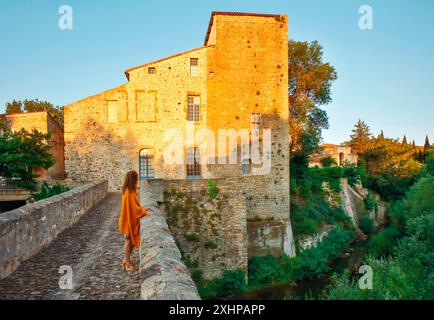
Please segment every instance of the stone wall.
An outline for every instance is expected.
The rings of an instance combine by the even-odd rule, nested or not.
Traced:
[[[208,192],[208,180],[201,180],[181,181],[177,180],[163,181],[164,189],[164,205],[168,223],[179,246],[183,253],[184,260],[193,273],[194,277],[198,277],[199,273],[206,279],[210,279],[220,276],[224,269],[240,269],[247,272],[248,252],[246,208],[246,200],[240,189],[224,180],[225,179],[216,180],[218,191],[216,198],[212,199]]]
[[[59,195],[30,204],[26,205],[14,210],[0,214],[0,278],[4,278],[14,271],[22,261],[26,260],[35,254],[43,247],[49,244],[60,233],[71,226],[90,209],[100,201],[107,195],[108,185],[106,180],[85,185]]]
[[[325,225],[327,226],[323,226],[319,232],[313,235],[307,236],[302,238],[298,240],[300,251],[305,250],[309,248],[317,246],[321,241],[335,229],[336,225]]]
[[[354,226],[358,226],[359,219],[362,212],[365,208],[363,197],[350,186],[346,178],[342,178],[341,181],[342,190],[340,193],[342,208],[349,216],[353,222]]]
[[[159,208],[157,203],[158,197],[158,190],[149,185],[146,180],[141,183],[140,192],[140,199],[142,206],[152,210],[152,215],[146,217],[141,220],[140,272],[141,286],[141,298],[145,300],[196,300],[200,298],[189,271],[182,261],[180,252],[166,222],[166,218]]]

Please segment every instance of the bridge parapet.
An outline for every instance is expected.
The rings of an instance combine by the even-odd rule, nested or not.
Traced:
[[[70,191],[39,201],[23,206],[17,209],[6,212],[0,214],[0,279],[4,278],[14,271],[21,263],[35,254],[42,248],[47,245],[56,238],[58,234],[70,227],[82,217],[87,212],[107,195],[108,189],[108,181],[104,181],[96,182],[75,188]]]
[[[152,186],[144,179],[140,186],[140,198],[142,206],[152,210],[153,214],[141,220],[140,272],[141,286],[141,299],[148,300],[196,300],[200,299],[197,289],[192,279],[189,271],[182,261],[180,252],[170,231],[163,213],[158,206],[157,200],[161,197],[159,190]]]

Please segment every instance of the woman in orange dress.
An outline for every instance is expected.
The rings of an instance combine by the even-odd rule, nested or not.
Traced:
[[[133,170],[128,172],[125,177],[124,184],[122,190],[122,206],[119,219],[119,230],[125,234],[124,257],[122,264],[123,269],[127,271],[134,272],[138,271],[138,268],[133,265],[130,259],[131,253],[134,247],[138,247],[140,244],[140,220],[141,218],[150,214],[150,210],[143,208],[140,204],[137,193],[139,181],[137,172]]]

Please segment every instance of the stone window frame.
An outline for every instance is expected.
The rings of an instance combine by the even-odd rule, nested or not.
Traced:
[[[193,146],[186,148],[185,158],[186,160],[186,175],[187,179],[197,179],[201,178],[201,169],[200,152],[200,148],[196,146]]]
[[[155,162],[154,164],[155,158],[155,149],[151,147],[145,147],[139,150],[139,178],[140,180],[145,179],[154,179],[155,177]],[[142,161],[146,161],[146,175],[141,174],[143,173]],[[142,156],[142,152],[146,150],[150,150],[150,154],[145,154],[147,155]]]
[[[156,67],[152,66],[153,67],[148,67],[147,72],[148,70],[148,75],[155,75],[156,73]]]
[[[188,93],[187,96],[187,121],[192,122],[200,122],[201,120],[201,98],[200,94],[192,93]],[[198,100],[198,104],[197,105],[195,104],[194,99],[195,98],[199,99]],[[192,102],[190,102],[190,98],[192,98],[193,100]]]
[[[190,76],[193,77],[198,77],[199,73],[199,59],[197,58],[190,58]]]

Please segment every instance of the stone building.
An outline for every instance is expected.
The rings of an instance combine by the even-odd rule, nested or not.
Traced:
[[[50,151],[55,160],[55,164],[47,170],[43,168],[37,168],[34,173],[40,175],[34,180],[63,180],[65,175],[64,164],[64,141],[63,130],[59,124],[48,112],[43,111],[41,112],[31,112],[1,115],[1,118],[6,121],[8,127],[14,131],[20,131],[22,128],[29,132],[35,129],[42,133],[46,134],[49,133],[50,137],[48,144],[51,146]]]
[[[358,158],[356,154],[352,153],[351,147],[342,145],[328,144],[322,144],[311,156],[309,164],[310,167],[323,167],[322,160],[326,158],[330,158],[334,159],[337,165],[341,166],[346,163],[353,164],[357,164]]]
[[[133,169],[139,171],[141,179],[160,181],[168,187],[178,187],[184,191],[205,188],[207,179],[214,179],[220,189],[236,191],[244,204],[245,214],[232,213],[231,223],[237,223],[245,233],[244,240],[239,240],[238,248],[250,256],[258,254],[293,254],[293,243],[289,215],[289,141],[288,118],[288,27],[286,15],[213,12],[211,17],[203,46],[125,70],[128,83],[67,105],[64,110],[65,136],[65,163],[67,176],[77,182],[108,178],[111,191],[120,190],[126,171]],[[242,158],[244,130],[248,131],[249,145],[254,139],[260,139],[262,163],[254,162],[250,153]],[[225,133],[236,133],[235,140],[223,136],[226,144],[222,146],[217,140],[221,129],[233,130]],[[270,153],[265,152],[266,130],[270,129]],[[271,163],[269,169],[257,175],[267,160]],[[236,152],[236,161],[229,164],[230,152]],[[259,138],[255,134],[259,130]]]

